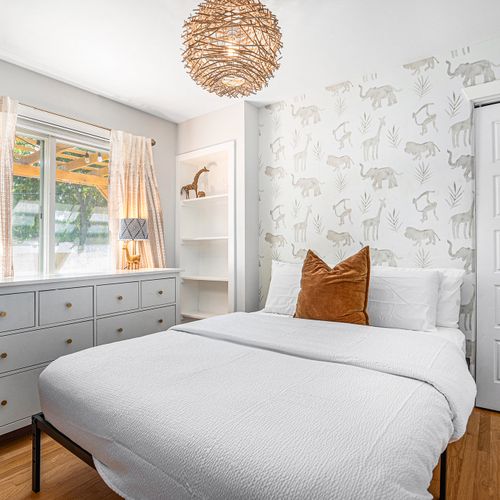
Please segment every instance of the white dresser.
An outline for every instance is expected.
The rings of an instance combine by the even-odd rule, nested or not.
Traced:
[[[0,435],[30,424],[31,415],[40,411],[37,385],[38,377],[47,364],[60,356],[95,346],[162,331],[179,322],[180,310],[177,301],[179,294],[179,269],[169,268],[120,272],[106,275],[47,277],[0,282]]]

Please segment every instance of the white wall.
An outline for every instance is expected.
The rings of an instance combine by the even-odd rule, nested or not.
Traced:
[[[181,154],[224,142],[234,140],[236,161],[235,178],[237,196],[236,203],[236,240],[237,244],[236,267],[236,310],[256,310],[258,306],[258,216],[257,186],[258,140],[258,111],[252,104],[240,102],[232,106],[189,120],[178,125],[177,152]]]
[[[167,262],[169,266],[174,266],[175,202],[175,168],[176,124],[72,86],[0,60],[0,95],[6,95],[16,99],[25,104],[34,106],[72,118],[84,120],[107,128],[124,130],[134,134],[154,138],[157,142],[153,150],[161,200],[164,213]]]

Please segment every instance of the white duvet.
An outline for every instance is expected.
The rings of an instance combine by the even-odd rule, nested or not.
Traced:
[[[254,314],[236,313],[176,327],[166,332],[95,348],[60,358],[51,364],[40,376],[40,396],[46,419],[92,454],[101,477],[118,493],[129,499],[382,499],[432,498],[427,491],[433,469],[446,445],[463,434],[474,403],[475,387],[459,347],[445,339],[413,332]]]

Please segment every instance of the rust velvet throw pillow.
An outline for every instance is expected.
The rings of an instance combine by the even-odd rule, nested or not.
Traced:
[[[367,307],[370,273],[370,260],[369,247],[364,247],[359,252],[343,261],[333,268],[329,266],[311,250],[308,251],[302,270],[301,288],[298,298],[295,317],[299,318],[350,323],[368,325]]]

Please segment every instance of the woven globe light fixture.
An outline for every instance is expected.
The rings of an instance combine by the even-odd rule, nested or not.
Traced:
[[[238,97],[251,95],[263,88],[279,67],[280,53],[282,47],[280,30],[276,16],[258,0],[204,0],[185,22],[183,36],[184,46],[183,59],[187,71],[195,82],[203,88],[220,96]]]

